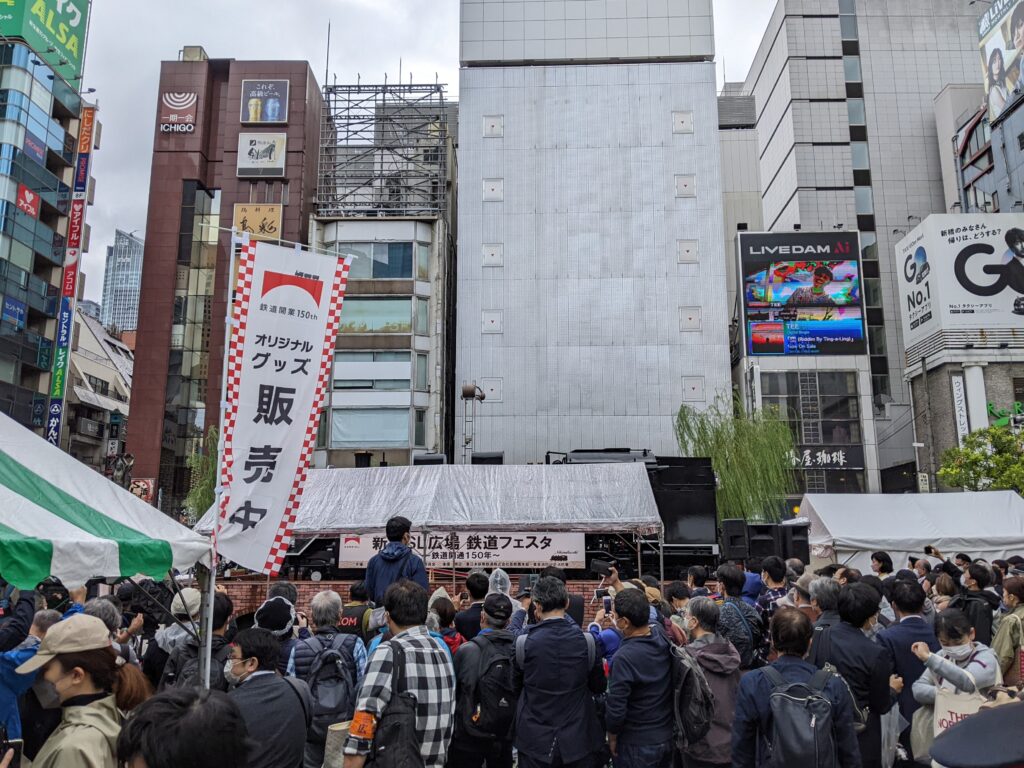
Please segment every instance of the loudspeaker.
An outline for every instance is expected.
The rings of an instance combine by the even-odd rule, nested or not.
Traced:
[[[809,523],[797,525],[787,525],[779,526],[783,533],[783,559],[798,558],[807,566],[810,562],[809,535]]]
[[[667,489],[654,487],[653,492],[655,501],[664,526],[664,539],[666,544],[677,545],[700,544],[710,544],[716,540],[716,499],[714,490],[686,489]]]
[[[471,464],[478,465],[504,465],[504,452],[481,452],[479,453],[473,453],[471,457]]]
[[[722,561],[729,561],[734,560],[743,561],[748,557],[749,551],[748,530],[746,521],[742,519],[726,519],[721,522],[722,536]]]
[[[748,524],[749,558],[762,558],[774,555],[781,555],[783,550],[782,543],[782,535],[777,524]]]

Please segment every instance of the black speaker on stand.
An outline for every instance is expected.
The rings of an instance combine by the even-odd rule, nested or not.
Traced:
[[[741,561],[745,560],[749,555],[748,526],[744,519],[727,519],[721,521],[722,539],[722,553],[721,557],[723,561],[730,561],[734,560]]]
[[[779,526],[783,533],[783,544],[784,558],[798,558],[807,566],[810,561],[809,536],[809,524],[805,523],[798,525],[783,525]]]
[[[774,524],[748,524],[749,558],[763,558],[773,555],[779,555],[783,553],[781,526]]]

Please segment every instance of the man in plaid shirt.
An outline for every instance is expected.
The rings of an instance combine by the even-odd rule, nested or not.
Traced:
[[[454,671],[450,655],[429,633],[425,625],[428,609],[428,594],[421,586],[404,578],[388,587],[384,602],[391,640],[380,644],[370,656],[345,748],[345,768],[362,768],[371,749],[378,721],[395,692],[393,683],[396,674],[392,644],[400,644],[405,656],[404,689],[416,698],[415,722],[417,735],[420,739],[420,753],[427,768],[444,768],[453,728],[456,703]]]

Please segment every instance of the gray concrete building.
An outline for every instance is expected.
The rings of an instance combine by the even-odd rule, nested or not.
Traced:
[[[894,244],[915,224],[930,213],[946,211],[933,100],[946,85],[978,82],[977,25],[979,9],[961,0],[779,0],[745,83],[745,91],[756,98],[764,227],[770,231],[857,229],[861,236],[872,397],[872,411],[862,416],[874,422],[884,489],[899,491],[913,486],[910,392],[903,378],[904,353],[898,313],[896,280],[900,269],[893,256]]]
[[[119,331],[136,331],[138,318],[144,246],[144,241],[133,234],[116,229],[114,245],[107,248],[100,318],[105,328],[115,328]]]
[[[672,423],[682,402],[701,408],[729,390],[728,312],[711,0],[624,2],[463,0],[461,37],[458,286],[456,384],[480,388],[484,401],[466,400],[456,405],[456,461],[469,461],[474,452],[501,452],[506,463],[542,462],[547,451],[624,446],[678,454]]]

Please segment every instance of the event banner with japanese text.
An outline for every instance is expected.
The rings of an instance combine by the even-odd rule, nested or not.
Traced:
[[[280,570],[291,539],[291,532],[315,443],[318,418],[327,387],[331,360],[350,264],[331,255],[293,249],[245,238],[239,260],[232,319],[232,332],[227,357],[227,384],[220,480],[223,488],[216,537],[217,553],[248,569],[273,575]]]
[[[424,560],[426,567],[445,568],[499,567],[504,568],[542,568],[549,565],[577,569],[585,567],[585,535],[581,533],[522,531],[513,532],[475,531],[413,532],[410,545]],[[370,559],[387,545],[386,535],[381,531],[373,534],[343,534],[340,539],[339,568],[364,568]]]

